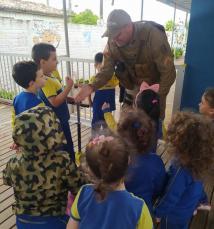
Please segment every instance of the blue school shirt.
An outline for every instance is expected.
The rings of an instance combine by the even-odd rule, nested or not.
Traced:
[[[61,85],[58,79],[54,77],[51,77],[46,75],[47,79],[45,86],[46,87],[39,88],[38,91],[39,96],[45,104],[47,106],[53,109],[53,110],[59,119],[61,123],[63,123],[68,122],[68,121],[70,118],[70,116],[68,108],[66,98],[65,100],[60,106],[56,107],[55,107],[50,103],[48,99],[54,96],[56,96],[60,94],[63,90]]]
[[[105,201],[100,203],[96,201],[94,190],[94,185],[84,185],[79,191],[71,208],[70,215],[74,220],[80,222],[79,229],[120,229],[118,228],[125,229],[153,229],[153,223],[150,214],[146,205],[144,201],[134,196],[130,193],[125,190],[121,191],[115,191],[109,192]]]
[[[128,179],[125,183],[126,190],[132,193],[136,196],[143,199],[147,205],[152,216],[153,214],[153,200],[156,199],[162,195],[165,187],[166,173],[164,164],[160,156],[159,156],[154,153],[148,153],[148,154],[133,156],[131,158],[131,163],[128,169],[127,175],[127,179]]]
[[[28,92],[23,91],[15,97],[13,101],[12,116],[12,127],[13,127],[15,119],[15,116],[18,115],[23,112],[36,106],[45,106],[45,105],[42,101],[42,100],[38,98],[36,94]]]
[[[177,166],[173,165],[173,161],[169,168],[168,173],[168,179],[166,187],[163,195],[158,202],[155,207],[155,213],[156,217],[161,218],[169,214],[174,217],[178,216],[181,218],[191,218],[200,198],[203,188],[203,181],[194,181],[191,173],[186,170],[181,166]]]

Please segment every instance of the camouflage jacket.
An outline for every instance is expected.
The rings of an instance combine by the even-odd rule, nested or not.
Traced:
[[[66,208],[68,190],[74,195],[76,195],[81,186],[86,183],[81,172],[76,171],[74,165],[70,160],[68,153],[59,149],[61,147],[66,143],[65,137],[61,127],[60,122],[51,108],[45,107],[35,107],[24,112],[16,117],[13,130],[13,137],[14,141],[19,147],[21,152],[16,154],[9,160],[3,173],[3,180],[5,185],[12,186],[14,190],[15,202],[13,205],[13,212],[17,215],[24,214],[32,216],[53,216],[64,215]]]

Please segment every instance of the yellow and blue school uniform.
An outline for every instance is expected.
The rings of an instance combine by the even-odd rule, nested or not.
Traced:
[[[57,78],[61,84],[62,79],[58,71],[59,70],[56,70],[52,72],[51,75]]]
[[[47,79],[45,87],[39,88],[38,91],[39,96],[45,104],[47,106],[51,108],[55,113],[59,119],[64,133],[67,141],[67,146],[63,149],[68,152],[69,152],[70,158],[71,158],[74,163],[75,161],[75,153],[73,147],[73,143],[70,130],[69,123],[70,116],[66,99],[60,106],[56,107],[55,107],[50,103],[48,99],[50,98],[58,95],[63,91],[62,86],[57,78],[50,76],[46,75]]]
[[[125,183],[126,190],[132,193],[136,196],[143,199],[147,205],[150,212],[151,216],[153,216],[153,201],[162,196],[165,187],[166,177],[166,173],[164,164],[160,156],[159,156],[154,153],[148,153],[148,154],[133,156],[131,158],[131,162],[128,169],[127,174],[128,179]]]
[[[203,188],[203,181],[195,181],[192,176],[190,172],[189,172],[181,166],[177,166],[173,165],[173,161],[169,168],[168,173],[168,179],[166,187],[163,196],[159,200],[155,207],[155,216],[162,219],[161,222],[161,229],[173,228],[174,229],[187,229],[189,221],[193,215],[193,213],[196,208],[202,192]]]
[[[29,92],[22,91],[22,92],[15,97],[13,101],[12,116],[12,127],[13,127],[15,119],[15,115],[16,116],[23,112],[36,106],[45,106],[45,105],[42,100],[38,98],[36,94]]]
[[[119,83],[118,78],[117,80],[116,76],[113,76],[109,82],[105,85],[96,91],[95,92],[94,98],[93,101],[93,112],[92,125],[92,129],[96,128],[95,127],[95,124],[100,121],[105,121],[103,113],[101,107],[102,109],[102,106],[105,102],[110,104],[110,112],[116,110],[115,97],[115,88]],[[93,80],[96,75],[94,75],[90,78],[89,83],[93,82]]]
[[[94,190],[94,185],[84,185],[81,189],[77,195],[73,204],[71,208],[70,214],[71,218],[76,221],[80,222],[79,229],[95,229],[93,228],[106,229],[108,228],[115,229],[121,228],[126,229],[134,228],[137,229],[153,229],[153,223],[148,209],[144,201],[136,197],[132,194],[125,190],[112,191],[108,193],[107,198],[104,202],[98,203],[95,197]]]

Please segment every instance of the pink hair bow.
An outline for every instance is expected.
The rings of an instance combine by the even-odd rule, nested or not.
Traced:
[[[143,82],[140,87],[140,90],[136,97],[135,102],[136,107],[137,105],[137,99],[139,95],[140,94],[144,91],[150,89],[148,90],[152,90],[157,93],[158,93],[159,89],[159,84],[155,84],[150,86],[145,82]]]

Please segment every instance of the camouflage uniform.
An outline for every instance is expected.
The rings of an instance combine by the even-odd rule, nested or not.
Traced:
[[[67,203],[67,195],[69,190],[74,195],[76,195],[81,186],[86,183],[81,172],[75,170],[74,164],[70,160],[69,155],[67,152],[60,150],[66,142],[66,140],[59,121],[52,109],[48,107],[35,107],[24,112],[16,117],[13,130],[13,137],[14,141],[20,149],[20,153],[14,155],[9,161],[3,173],[3,180],[5,185],[13,186],[16,203],[13,204],[13,210],[14,214],[19,215],[23,214],[30,216],[57,216],[64,215]]]
[[[100,73],[98,73],[91,84],[95,92],[97,90],[109,81],[114,72],[122,85],[126,88],[127,93],[133,98],[139,92],[139,88],[142,82],[144,81],[150,85],[158,83],[160,84],[159,92],[158,93],[160,97],[160,118],[163,120],[165,116],[166,98],[172,84],[174,83],[176,75],[173,59],[170,47],[163,27],[156,23],[152,22],[148,22],[144,23],[140,22],[131,22],[130,16],[124,10],[113,10],[108,17],[107,30],[103,36],[109,37],[107,44],[104,50],[104,54],[103,65]],[[116,43],[113,43],[112,39],[117,33],[113,35],[116,30],[120,31],[123,27],[129,23],[129,22],[133,24],[134,32],[132,40],[130,43],[122,47],[118,47]],[[124,69],[116,68],[114,67],[119,63],[123,64]],[[130,96],[126,99],[130,101]]]

